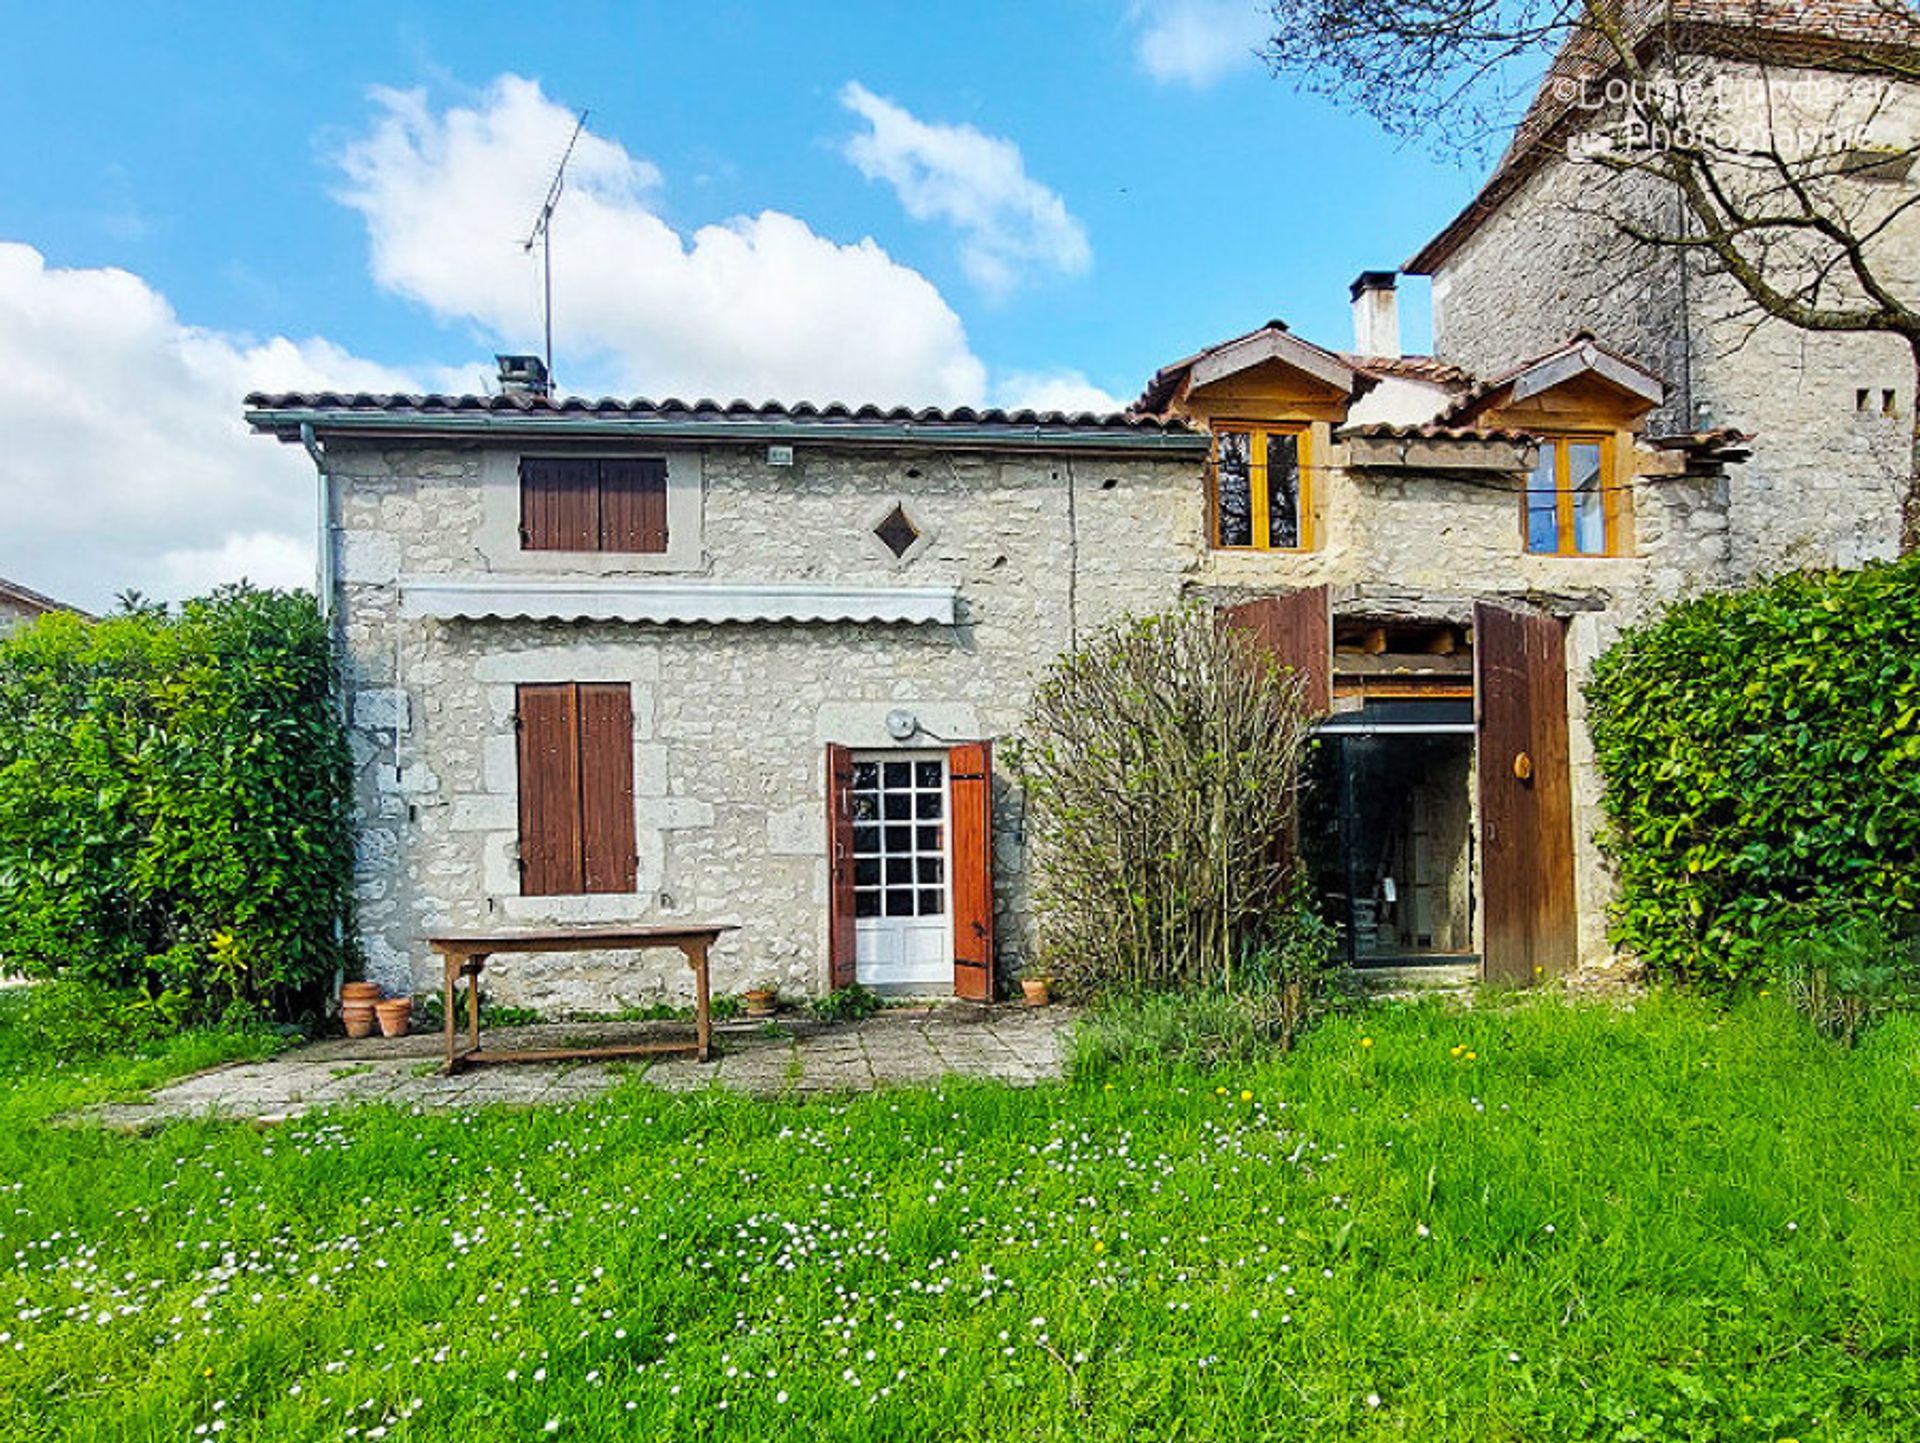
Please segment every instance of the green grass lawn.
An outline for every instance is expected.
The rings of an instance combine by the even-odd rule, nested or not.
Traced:
[[[1843,1055],[1769,1001],[1728,1014],[1657,997],[1626,1010],[1535,1001],[1463,1014],[1436,1006],[1379,1009],[1328,1023],[1296,1054],[1216,1077],[1135,1072],[1028,1091],[962,1085],[830,1103],[663,1096],[640,1083],[561,1111],[426,1117],[373,1107],[267,1128],[200,1123],[136,1139],[46,1123],[51,1110],[211,1059],[208,1041],[83,1077],[35,1069],[0,1021],[0,1438],[15,1439],[1056,1438],[1907,1439],[1920,1437],[1920,1029],[1902,1018]]]

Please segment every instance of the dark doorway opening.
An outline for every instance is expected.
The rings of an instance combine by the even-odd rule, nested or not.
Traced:
[[[1470,700],[1377,700],[1331,719],[1321,730],[1312,761],[1303,822],[1304,851],[1326,914],[1338,931],[1347,961],[1356,967],[1459,963],[1475,961],[1475,753]]]

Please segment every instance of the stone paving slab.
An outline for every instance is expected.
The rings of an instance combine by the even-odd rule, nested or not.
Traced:
[[[156,1090],[146,1102],[99,1105],[81,1116],[119,1127],[146,1128],[185,1118],[212,1116],[275,1122],[318,1108],[373,1102],[435,1110],[573,1102],[599,1095],[635,1072],[668,1091],[692,1091],[715,1086],[759,1096],[844,1094],[895,1086],[929,1085],[954,1076],[1025,1085],[1060,1076],[1071,1010],[954,1004],[925,1009],[888,1011],[854,1024],[822,1024],[806,1018],[716,1027],[716,1059],[704,1065],[687,1056],[617,1063],[557,1063],[481,1067],[449,1077],[437,1071],[444,1045],[440,1034],[416,1033],[404,1038],[328,1039],[303,1045],[275,1059],[216,1068]],[[684,1024],[578,1022],[495,1029],[483,1035],[487,1045],[501,1050],[644,1041],[684,1034]]]

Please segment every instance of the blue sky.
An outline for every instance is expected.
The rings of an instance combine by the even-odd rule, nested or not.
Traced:
[[[492,350],[534,340],[536,265],[517,249],[573,109],[592,110],[580,173],[557,222],[561,381],[584,390],[784,395],[829,386],[841,400],[1127,400],[1157,365],[1277,315],[1324,344],[1349,344],[1346,284],[1359,269],[1397,265],[1453,213],[1477,180],[1273,80],[1246,54],[1259,22],[1238,0],[1190,0],[1150,7],[1080,0],[1014,5],[378,5],[336,2],[323,6],[0,5],[0,243],[33,248],[0,263],[0,363],[68,367],[76,389],[119,376],[131,405],[152,407],[130,438],[76,433],[101,421],[77,403],[0,421],[33,447],[0,451],[0,574],[98,603],[123,584],[177,594],[243,568],[270,581],[298,581],[307,539],[289,458],[231,428],[247,384],[478,385]],[[118,466],[165,472],[154,493],[94,474]],[[1407,286],[1408,347],[1425,344],[1424,292]],[[191,537],[166,522],[190,497],[204,524]],[[154,387],[134,376],[173,363],[189,374]],[[190,400],[206,417],[184,428],[167,418]]]

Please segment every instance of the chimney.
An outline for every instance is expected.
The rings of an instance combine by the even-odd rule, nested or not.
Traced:
[[[546,366],[540,357],[532,355],[497,355],[499,385],[503,395],[513,397],[548,398],[551,392],[550,378]]]
[[[1364,356],[1397,357],[1401,354],[1396,293],[1397,271],[1362,271],[1350,288],[1352,302],[1356,353]]]

